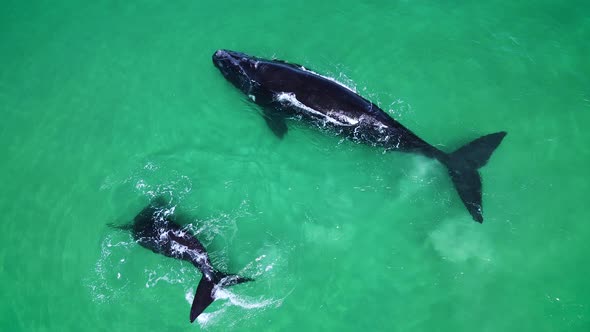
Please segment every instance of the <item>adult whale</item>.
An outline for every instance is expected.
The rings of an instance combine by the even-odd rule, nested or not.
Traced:
[[[229,286],[252,280],[248,278],[228,274],[218,271],[212,266],[205,247],[187,230],[174,221],[172,210],[168,208],[167,202],[163,198],[159,197],[155,199],[136,216],[132,224],[117,226],[110,224],[114,228],[131,231],[134,240],[142,246],[156,253],[182,260],[189,261],[203,274],[191,306],[190,319],[191,324],[214,300],[214,294],[217,288]]]
[[[418,153],[437,160],[445,165],[457,191],[465,206],[475,221],[483,223],[481,180],[478,169],[486,164],[491,155],[505,137],[506,132],[499,132],[480,137],[451,153],[446,153],[429,144],[389,116],[376,105],[360,96],[354,91],[330,78],[322,76],[300,65],[278,60],[267,60],[228,50],[218,50],[213,55],[213,63],[221,72],[225,78],[242,91],[253,101],[262,106],[264,119],[272,131],[279,137],[283,137],[287,131],[286,118],[297,117],[322,128],[328,128],[349,139],[391,150]]]

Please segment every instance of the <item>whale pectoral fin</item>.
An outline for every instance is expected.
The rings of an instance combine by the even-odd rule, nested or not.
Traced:
[[[280,139],[284,137],[288,130],[285,117],[282,115],[272,111],[273,110],[263,110],[263,116],[266,123],[273,133]]]

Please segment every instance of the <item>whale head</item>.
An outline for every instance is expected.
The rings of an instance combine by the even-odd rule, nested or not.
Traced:
[[[259,61],[255,58],[242,53],[228,50],[218,50],[213,54],[212,58],[214,65],[218,68],[225,78],[245,93],[249,93],[256,82],[254,78]]]

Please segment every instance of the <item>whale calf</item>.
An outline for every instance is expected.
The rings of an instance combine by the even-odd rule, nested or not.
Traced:
[[[482,223],[483,219],[481,178],[478,169],[485,165],[507,133],[503,131],[480,137],[450,153],[446,153],[429,144],[391,117],[377,106],[342,84],[332,79],[321,75],[300,65],[278,60],[268,60],[229,50],[217,50],[212,57],[213,62],[226,79],[247,95],[251,100],[262,107],[262,113],[267,124],[274,134],[281,138],[287,133],[288,129],[285,119],[290,118],[298,118],[317,127],[329,129],[344,137],[363,143],[396,151],[417,153],[437,160],[447,167],[448,172],[463,203],[475,221]]]
[[[132,224],[120,226],[109,225],[114,228],[131,231],[135,241],[142,246],[156,253],[192,263],[203,274],[199,283],[191,306],[190,317],[191,324],[214,300],[214,295],[216,288],[230,286],[252,280],[251,279],[235,275],[226,274],[217,270],[212,266],[205,247],[187,230],[174,221],[172,210],[168,208],[166,201],[162,198],[156,198],[135,217]]]

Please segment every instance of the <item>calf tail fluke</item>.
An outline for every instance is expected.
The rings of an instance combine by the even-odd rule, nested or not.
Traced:
[[[447,166],[449,174],[459,195],[465,206],[475,221],[483,223],[482,196],[482,184],[480,175],[478,169],[485,165],[494,151],[499,145],[507,133],[505,132],[499,132],[483,136],[467,144],[455,151],[447,155],[441,161]]]
[[[190,314],[190,321],[191,323],[215,300],[214,295],[216,288],[222,287],[226,287],[249,281],[252,281],[252,279],[236,275],[226,274],[222,272],[216,271],[214,276],[212,278],[208,278],[208,276],[203,275],[196,291],[192,304]]]

